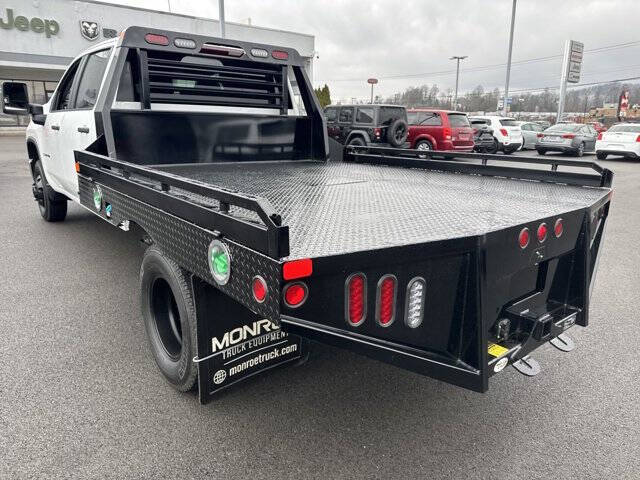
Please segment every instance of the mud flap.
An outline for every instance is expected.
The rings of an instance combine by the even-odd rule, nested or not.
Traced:
[[[240,381],[274,367],[303,358],[307,345],[302,338],[283,331],[271,321],[253,313],[223,293],[197,277],[192,275],[192,283],[197,322],[197,354],[194,360],[198,366],[198,383],[200,404],[205,404],[211,401],[214,394]]]

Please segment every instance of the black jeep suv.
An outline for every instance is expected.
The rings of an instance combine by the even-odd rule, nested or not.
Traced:
[[[374,144],[381,146],[388,145],[396,148],[405,146],[408,133],[407,111],[405,107],[394,105],[364,104],[360,105],[332,105],[325,108],[328,135],[335,140],[344,145],[354,145],[363,146],[369,144]]]

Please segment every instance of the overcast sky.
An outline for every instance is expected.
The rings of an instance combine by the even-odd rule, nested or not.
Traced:
[[[385,96],[412,86],[437,83],[442,91],[455,85],[455,62],[447,59],[453,55],[468,55],[461,65],[460,92],[468,92],[481,83],[486,89],[504,88],[512,0],[440,0],[366,1],[225,0],[226,21],[246,23],[248,18],[255,25],[313,34],[319,58],[314,62],[314,85],[329,83],[333,99],[367,98],[370,90],[365,80],[370,77],[381,78],[376,92]],[[581,83],[640,76],[640,34],[637,27],[640,16],[640,0],[518,0],[514,40],[513,62],[562,54],[565,39],[579,40],[586,44]],[[562,60],[558,58],[513,65],[510,86],[511,91],[558,85]],[[170,0],[172,12],[218,19],[218,0]],[[111,2],[166,10],[167,0],[115,0]],[[588,50],[631,42],[635,44],[594,52]]]

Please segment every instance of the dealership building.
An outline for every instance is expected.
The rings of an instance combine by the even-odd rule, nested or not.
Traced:
[[[31,101],[35,103],[43,103],[47,101],[64,71],[74,57],[93,44],[116,36],[128,26],[137,25],[220,37],[220,22],[217,20],[105,3],[96,1],[54,0],[6,0],[0,8],[0,82],[9,80],[26,82],[29,88]],[[314,53],[314,37],[310,35],[235,23],[225,22],[226,38],[251,41],[295,48],[307,61],[307,68],[312,79],[312,61]],[[27,119],[0,114],[0,126],[22,124]],[[216,8],[216,2],[212,2],[212,8]]]

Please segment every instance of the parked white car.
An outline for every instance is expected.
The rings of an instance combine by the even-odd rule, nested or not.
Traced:
[[[597,158],[601,160],[606,159],[608,155],[619,155],[628,158],[640,158],[640,124],[623,123],[614,125],[608,130],[599,134],[598,135],[595,148]]]
[[[517,121],[512,118],[494,115],[487,116],[474,116],[473,118],[483,119],[488,121],[488,125],[493,129],[493,133],[496,143],[496,151],[502,151],[506,154],[510,154],[516,151],[522,146],[523,140],[521,129]]]
[[[523,139],[522,150],[529,149],[535,150],[538,138],[538,134],[544,132],[544,127],[538,123],[534,122],[519,121],[517,122],[521,129]]]

